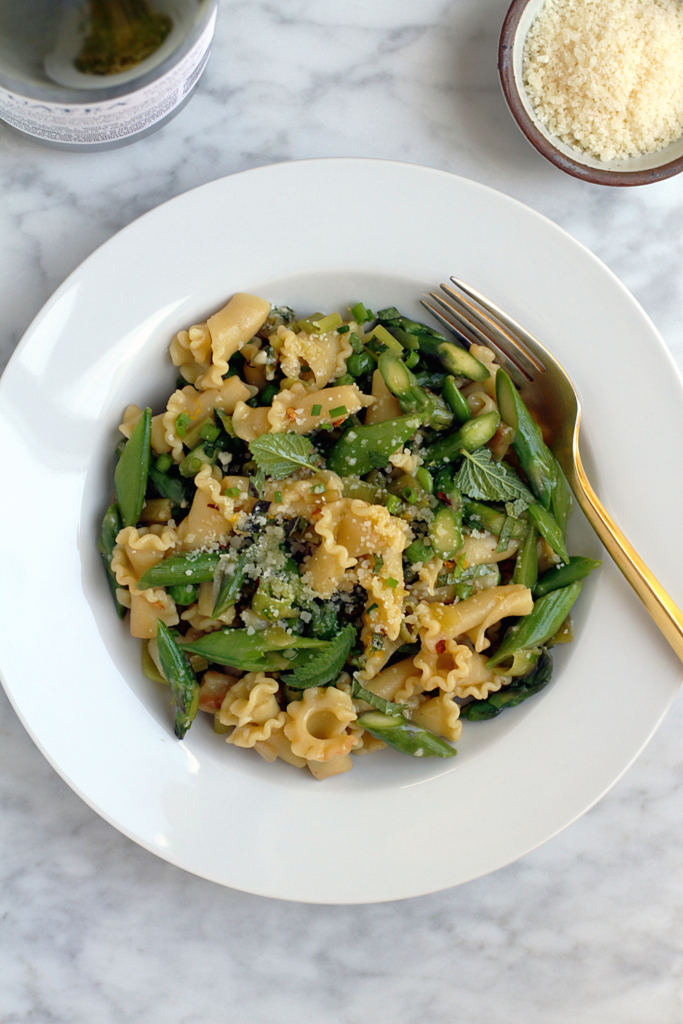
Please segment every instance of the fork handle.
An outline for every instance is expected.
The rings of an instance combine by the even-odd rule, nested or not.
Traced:
[[[586,476],[578,452],[575,451],[575,474],[572,481],[574,493],[586,517],[609,554],[643,603],[657,626],[681,661],[683,661],[683,613],[658,581],[602,505]]]

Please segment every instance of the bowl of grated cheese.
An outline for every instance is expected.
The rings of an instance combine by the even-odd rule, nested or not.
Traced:
[[[662,180],[683,171],[683,2],[677,0],[536,0],[512,0],[500,36],[498,66],[504,96],[515,121],[531,145],[550,162],[567,173],[591,183],[613,186],[642,185]]]

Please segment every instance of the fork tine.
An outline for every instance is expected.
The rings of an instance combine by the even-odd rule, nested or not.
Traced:
[[[507,350],[502,348],[493,338],[483,333],[478,326],[465,318],[452,304],[437,293],[431,291],[430,296],[456,321],[458,329],[464,328],[475,338],[475,343],[484,345],[494,350],[497,360],[507,371],[520,388],[534,380],[509,354]],[[431,305],[422,300],[422,304],[433,313],[439,314]],[[438,318],[453,330],[453,325],[448,323],[448,318],[438,317]]]
[[[466,327],[457,326],[449,320],[437,309],[425,300],[421,299],[420,301],[424,308],[428,310],[440,323],[444,327],[455,336],[459,344],[468,349],[473,344],[479,344],[478,339],[472,334],[466,334]]]
[[[440,287],[454,302],[466,318],[473,319],[480,328],[482,332],[495,340],[501,348],[507,350],[509,354],[532,379],[536,372],[545,372],[544,366],[532,355],[513,333],[503,329],[489,317],[484,314],[466,299],[447,285],[442,283]],[[514,347],[513,352],[509,352],[510,346]]]
[[[452,276],[451,281],[462,291],[467,294],[486,310],[500,321],[511,335],[516,336],[518,342],[526,347],[530,346],[532,350],[536,346],[540,345],[537,339],[527,331],[515,320],[475,289]],[[528,357],[533,358],[530,351]]]

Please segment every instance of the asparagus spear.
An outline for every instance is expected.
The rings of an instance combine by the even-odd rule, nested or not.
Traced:
[[[416,349],[438,358],[448,373],[482,382],[490,377],[490,373],[484,365],[467,351],[449,341],[438,332],[422,324],[400,315],[394,306],[378,313],[378,321],[391,332],[406,349]]]
[[[506,707],[513,707],[537,693],[547,685],[551,678],[553,668],[552,657],[544,647],[531,672],[495,693],[490,695],[486,700],[475,700],[461,709],[461,716],[471,721],[479,721],[488,720],[497,716]]]
[[[510,378],[503,370],[498,370],[496,377],[496,395],[501,417],[515,432],[512,445],[532,489],[544,509],[549,510],[553,491],[561,486],[557,473],[557,461],[543,441],[542,432],[531,416]]]
[[[176,704],[175,732],[179,739],[183,738],[196,716],[199,700],[199,689],[194,672],[165,624],[159,619],[157,623],[157,640],[159,656],[164,673],[170,684]]]
[[[541,535],[564,562],[569,562],[569,556],[561,529],[551,514],[541,504],[534,502],[528,509],[529,514],[534,521],[535,527]]]
[[[579,581],[550,593],[536,601],[532,612],[521,619],[517,625],[510,627],[497,651],[487,662],[487,668],[494,668],[520,651],[540,647],[553,637],[569,613],[583,586],[583,582]]]
[[[98,549],[102,556],[105,566],[107,577],[119,618],[124,618],[127,609],[120,604],[116,595],[118,584],[114,573],[111,568],[111,561],[116,542],[116,537],[121,528],[121,522],[117,507],[114,503],[107,510],[104,517],[98,542]]]
[[[458,431],[444,438],[422,452],[423,464],[429,466],[440,463],[447,463],[456,458],[462,450],[472,451],[486,444],[493,436],[501,419],[496,410],[491,411],[469,420],[462,425]]]
[[[172,556],[163,560],[150,568],[141,577],[136,585],[139,590],[143,590],[159,586],[172,586],[176,584],[193,584],[211,581],[221,555],[217,552],[202,552],[198,554]]]
[[[438,396],[429,394],[418,384],[415,376],[397,355],[387,351],[380,356],[378,366],[387,387],[399,400],[402,411],[407,414],[413,413],[418,414],[424,424],[437,430],[446,429],[453,421],[453,416],[443,399]]]
[[[559,565],[548,570],[538,581],[533,589],[534,597],[538,599],[555,590],[559,589],[586,578],[592,570],[600,566],[603,562],[580,556],[572,556],[567,564]]]
[[[518,550],[512,582],[532,589],[536,583],[538,575],[537,534],[535,528],[530,528]]]
[[[364,728],[373,735],[402,753],[416,757],[451,757],[456,755],[457,751],[447,743],[426,730],[394,715],[386,715],[376,711],[367,713],[357,718],[357,724]]]

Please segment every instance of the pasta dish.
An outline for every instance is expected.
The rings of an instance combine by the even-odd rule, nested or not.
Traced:
[[[118,613],[142,644],[142,669],[151,680],[171,687],[177,736],[182,740],[199,711],[208,713],[229,744],[252,749],[270,763],[278,758],[321,779],[350,770],[355,756],[391,747],[409,756],[452,757],[465,722],[490,719],[539,692],[552,678],[552,646],[572,639],[570,611],[594,562],[565,549],[571,497],[561,468],[507,374],[484,345],[465,349],[392,307],[373,313],[360,302],[347,312],[305,316],[250,294],[237,294],[217,313],[173,337],[169,354],[180,376],[163,412],[128,405],[121,424],[114,501],[104,515],[99,544]]]

